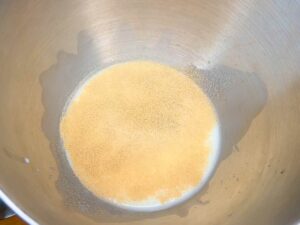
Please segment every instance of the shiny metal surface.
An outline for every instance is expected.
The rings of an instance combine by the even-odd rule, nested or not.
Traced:
[[[190,0],[186,1],[172,0],[134,0],[120,1],[116,0],[84,1],[71,0],[59,1],[32,1],[2,0],[0,6],[0,195],[15,211],[32,224],[86,224],[150,224],[257,225],[283,225],[296,224],[300,217],[300,66],[300,2],[296,0],[233,0]],[[135,213],[122,211],[103,204],[82,188],[66,164],[58,142],[58,122],[61,111],[69,95],[83,78],[94,71],[104,68],[114,63],[135,59],[149,59],[172,65],[187,71],[207,91],[218,111],[222,128],[222,139],[223,157],[217,170],[206,189],[184,204],[166,211],[153,213]]]
[[[0,199],[0,220],[6,219],[16,214]]]

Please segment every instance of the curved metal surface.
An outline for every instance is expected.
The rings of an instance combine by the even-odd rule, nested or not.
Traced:
[[[87,1],[72,0],[58,1],[5,1],[0,1],[0,188],[0,197],[30,224],[87,224],[150,224],[259,225],[283,225],[296,224],[300,217],[300,106],[300,2],[296,0],[242,0],[190,0],[186,1],[168,0],[137,0],[119,1],[115,0]],[[68,96],[83,78],[93,72],[115,63],[135,59],[147,59],[169,64],[186,71],[210,96],[219,114],[222,133],[223,159],[206,189],[182,205],[162,212],[148,213],[134,213],[115,209],[99,201],[82,187],[70,170],[59,146],[58,131],[59,116]]]
[[[10,217],[16,214],[0,199],[0,220],[3,219],[9,218]]]

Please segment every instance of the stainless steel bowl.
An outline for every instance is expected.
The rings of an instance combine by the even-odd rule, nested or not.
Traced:
[[[86,224],[149,224],[257,225],[290,225],[299,224],[300,210],[300,0],[189,0],[185,1],[175,0],[98,0],[83,1],[71,0],[57,1],[1,0],[0,5],[0,183],[0,197],[17,213],[31,224]],[[153,60],[171,65],[188,72],[205,90],[215,105],[220,118],[223,155],[218,168],[206,189],[185,203],[164,211],[148,213],[123,211],[102,203],[82,187],[70,169],[59,143],[58,124],[62,109],[69,95],[83,78],[91,73],[115,63],[135,59]]]

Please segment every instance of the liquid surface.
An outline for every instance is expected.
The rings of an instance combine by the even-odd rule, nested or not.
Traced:
[[[212,135],[217,125],[217,119],[210,101],[197,85],[189,78],[180,72],[168,66],[148,61],[133,61],[126,63],[114,65],[95,75],[84,84],[71,102],[61,120],[60,131],[70,164],[76,175],[86,188],[100,198],[116,204],[133,205],[139,206],[158,203],[162,204],[170,202],[182,197],[200,183],[209,165],[209,158],[213,150]]]

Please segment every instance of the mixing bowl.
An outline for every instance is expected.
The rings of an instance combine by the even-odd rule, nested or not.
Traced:
[[[12,209],[30,224],[54,224],[58,225],[79,224],[89,225],[98,224],[141,224],[238,225],[295,225],[300,223],[300,62],[300,2],[296,0],[185,0],[98,0],[79,1],[75,0],[54,1],[14,0],[1,0],[0,5],[0,184],[0,198]],[[219,118],[221,141],[221,150],[218,165],[204,189],[183,203],[167,209],[153,212],[134,211],[119,209],[101,201],[83,187],[71,170],[60,143],[59,122],[62,111],[70,95],[85,77],[113,64],[137,59],[154,61],[169,65],[184,71],[204,90],[214,105]]]

